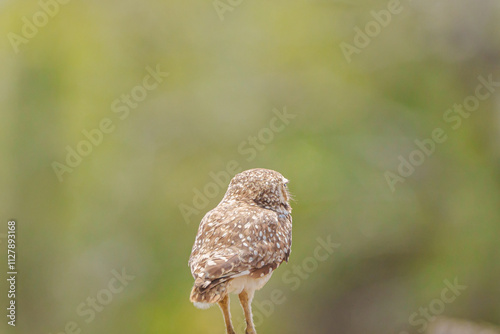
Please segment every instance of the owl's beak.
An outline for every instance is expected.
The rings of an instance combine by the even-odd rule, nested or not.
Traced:
[[[288,188],[287,190],[286,185],[285,183],[285,187],[282,188],[282,190],[283,196],[285,201],[288,202],[290,198],[289,197]]]

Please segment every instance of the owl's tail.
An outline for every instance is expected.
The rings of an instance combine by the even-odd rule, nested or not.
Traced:
[[[198,308],[202,309],[206,309],[223,299],[227,294],[226,289],[226,285],[221,282],[217,282],[205,281],[201,279],[197,279],[192,289],[190,296],[190,301]]]

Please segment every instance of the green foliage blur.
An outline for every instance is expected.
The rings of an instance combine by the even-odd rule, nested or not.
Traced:
[[[396,1],[169,1],[26,1],[0,0],[0,113],[0,251],[0,333],[224,333],[224,324],[218,307],[199,311],[188,300],[193,281],[187,263],[200,219],[222,199],[230,174],[259,166],[277,170],[290,180],[294,224],[292,257],[254,297],[254,314],[258,333],[336,333],[343,334],[422,333],[436,314],[500,325],[500,38],[500,4],[495,0]],[[7,326],[7,221],[17,221],[17,326]],[[236,298],[232,299],[233,323],[241,334],[244,319]],[[455,282],[465,287],[455,295],[445,288]],[[320,246],[330,242],[337,246],[330,252]]]

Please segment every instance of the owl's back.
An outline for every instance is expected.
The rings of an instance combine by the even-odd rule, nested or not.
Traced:
[[[291,215],[264,208],[252,202],[230,200],[232,201],[223,201],[215,208],[207,213],[200,224],[189,262],[192,274],[195,279],[195,283],[191,296],[192,302],[214,303],[224,297],[227,292],[227,284],[230,280],[247,275],[251,278],[261,278],[275,270],[283,261],[287,261],[291,250],[292,234],[291,236],[292,220]]]

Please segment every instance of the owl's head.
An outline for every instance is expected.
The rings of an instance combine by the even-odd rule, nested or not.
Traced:
[[[274,170],[259,168],[244,171],[236,175],[231,181],[225,195],[223,200],[235,200],[244,201],[264,208],[273,210],[280,213],[289,214],[292,210],[289,204],[290,196],[287,185],[289,181],[282,175]]]

